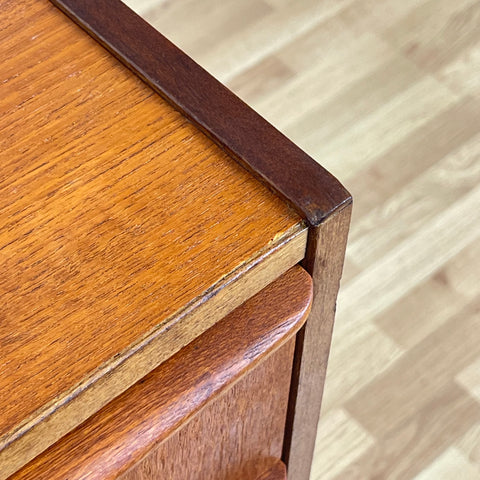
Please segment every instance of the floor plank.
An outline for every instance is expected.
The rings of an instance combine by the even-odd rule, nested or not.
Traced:
[[[470,464],[461,451],[451,447],[438,457],[423,471],[415,477],[415,480],[449,480],[457,477],[457,472],[462,471],[462,480],[475,480],[479,478],[480,474],[480,470],[476,468],[476,466]]]

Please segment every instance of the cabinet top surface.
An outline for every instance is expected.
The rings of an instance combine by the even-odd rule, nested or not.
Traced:
[[[46,0],[0,0],[0,224],[0,295],[2,299],[0,329],[0,439],[5,440],[17,426],[138,339],[199,297],[206,296],[212,285],[273,246],[303,228],[300,217],[68,19]]]

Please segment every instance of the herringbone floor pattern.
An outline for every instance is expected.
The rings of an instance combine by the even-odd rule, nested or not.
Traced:
[[[480,2],[476,0],[127,0],[130,5],[343,181],[355,197],[354,214],[332,348],[312,480],[342,479],[457,480],[480,479]]]

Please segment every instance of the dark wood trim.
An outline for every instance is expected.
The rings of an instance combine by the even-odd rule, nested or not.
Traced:
[[[330,217],[319,226],[310,229],[310,239],[303,265],[313,277],[313,304],[308,320],[297,336],[292,377],[283,455],[283,459],[288,466],[288,480],[309,480],[321,405],[336,308],[336,301],[343,268],[344,258],[351,214],[351,204]]]
[[[243,165],[295,207],[308,221],[312,226],[316,226],[342,205],[351,201],[350,195],[334,177],[245,103],[128,7],[119,0],[50,0],[58,7],[154,89]]]

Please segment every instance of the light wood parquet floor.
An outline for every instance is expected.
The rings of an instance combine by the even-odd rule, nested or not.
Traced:
[[[480,0],[127,0],[131,6],[343,181],[355,197],[354,211],[318,435],[312,480],[369,479],[463,480],[480,479]]]

